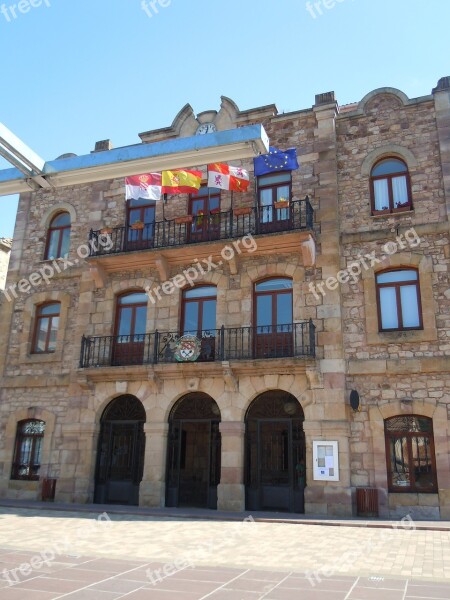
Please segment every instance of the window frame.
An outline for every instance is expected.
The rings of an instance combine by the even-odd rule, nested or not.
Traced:
[[[186,305],[194,302],[198,303],[198,311],[197,315],[198,319],[198,327],[195,335],[200,335],[201,338],[203,333],[217,330],[217,288],[214,284],[206,284],[198,285],[191,288],[187,288],[182,291],[181,313],[180,328],[180,335],[185,335]],[[207,330],[203,329],[203,306],[205,301],[210,301],[215,299],[216,327],[212,330]],[[215,288],[215,293],[208,296],[206,295],[194,298],[186,298],[186,293],[195,289],[197,290],[204,288]],[[191,332],[193,330],[187,330]]]
[[[413,209],[411,183],[409,169],[406,161],[399,157],[395,156],[385,156],[376,161],[373,165],[370,171],[370,185],[371,207],[371,212],[372,216],[386,214],[391,214],[410,211]],[[394,207],[394,199],[392,183],[392,179],[403,175],[406,179],[406,185],[408,197],[408,203],[398,207]],[[389,206],[387,209],[381,209],[377,210],[375,207],[375,190],[374,181],[387,179],[388,186]],[[383,162],[388,161],[389,160],[395,160],[405,165],[406,171],[402,172],[397,172],[384,175],[374,176],[372,174],[375,168]]]
[[[147,334],[138,334],[135,332],[136,322],[136,309],[145,307],[146,311],[146,324],[148,317],[148,299],[144,302],[122,302],[128,297],[137,294],[144,294],[146,293],[138,289],[133,291],[128,291],[121,294],[116,297],[116,311],[114,325],[114,338],[130,337],[130,341]],[[130,308],[132,313],[130,325],[130,333],[119,335],[120,324],[122,309]]]
[[[52,260],[64,257],[61,255],[62,244],[64,237],[64,232],[67,231],[69,232],[69,244],[70,242],[70,236],[72,223],[71,214],[67,211],[60,211],[52,217],[47,232],[47,237],[45,251],[44,256],[44,260]],[[58,243],[56,256],[52,257],[49,256],[52,234],[58,231]],[[59,226],[52,226],[53,222],[62,215],[67,215],[70,221],[69,225]],[[64,255],[64,256],[68,255],[69,251]]]
[[[41,466],[42,450],[46,423],[41,419],[25,419],[18,422],[16,428],[16,434],[10,480],[34,481],[38,481],[40,477],[39,472]],[[36,465],[36,451],[38,454],[39,463],[38,473],[25,476],[21,476],[18,472],[22,461],[19,461],[22,443],[26,439],[31,439],[31,449],[27,467],[30,474],[31,467]],[[36,423],[43,424],[44,430],[42,433],[26,434],[20,430],[28,423]],[[37,450],[36,449],[36,440],[40,439],[41,441]]]
[[[258,325],[258,311],[257,306],[258,298],[264,296],[271,296],[272,300],[271,306],[272,316],[272,321],[270,327],[274,328],[273,334],[278,333],[278,326],[285,326],[278,323],[277,312],[278,301],[277,297],[281,294],[289,294],[291,297],[291,302],[292,312],[290,325],[292,331],[294,323],[293,315],[294,307],[294,283],[292,277],[280,276],[271,276],[254,282],[253,289],[253,326],[256,333],[259,327],[266,327]],[[261,291],[257,291],[257,287],[259,284],[275,280],[288,280],[292,283],[292,288]]]
[[[437,471],[435,450],[433,421],[430,417],[426,417],[422,415],[412,414],[414,415],[395,415],[384,420],[384,428],[386,455],[386,463],[388,483],[388,491],[391,493],[438,493]],[[429,440],[430,457],[432,478],[432,486],[429,490],[417,487],[416,482],[412,449],[412,440],[416,437],[425,438]],[[406,437],[408,454],[407,459],[409,472],[410,486],[395,486],[393,483],[393,473],[392,466],[390,441],[401,439]],[[386,430],[388,422],[399,417],[409,417],[425,419],[430,423],[430,432],[425,432],[397,431],[395,432]]]
[[[54,354],[56,351],[57,339],[55,342],[55,348],[52,350],[49,349],[49,341],[53,318],[59,318],[57,332],[59,331],[61,315],[61,301],[50,301],[43,303],[36,306],[36,311],[35,315],[31,349],[31,354],[37,355],[50,354]],[[46,334],[45,346],[45,350],[38,350],[37,347],[39,324],[42,319],[49,319],[49,322]],[[59,305],[59,313],[52,313],[45,315],[39,314],[44,308],[53,305]]]
[[[265,190],[272,189],[272,208],[277,199],[277,188],[289,186],[288,200],[289,204],[292,200],[292,171],[281,171],[283,172],[271,173],[263,175],[257,177],[257,193],[258,206],[259,210],[262,206],[270,206],[268,205],[261,205],[261,192]],[[284,175],[289,176],[289,181],[275,183],[264,185],[264,179],[268,179],[277,175]]]
[[[378,329],[379,333],[402,331],[416,331],[423,330],[423,319],[420,284],[420,274],[418,269],[413,267],[401,267],[388,269],[375,273],[375,282],[377,306],[378,324]],[[415,327],[403,327],[403,319],[400,288],[404,286],[409,286],[414,284],[416,288],[417,303],[419,319],[419,326]],[[380,288],[394,287],[396,296],[396,304],[398,324],[398,328],[382,328],[382,318],[381,303]],[[397,282],[378,283],[378,276],[391,272],[409,271],[410,270],[417,272],[417,279]]]

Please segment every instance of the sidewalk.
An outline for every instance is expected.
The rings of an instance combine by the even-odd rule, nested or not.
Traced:
[[[112,515],[123,515],[171,519],[183,519],[225,521],[241,521],[250,516],[257,522],[272,523],[282,523],[304,525],[339,526],[373,528],[392,528],[399,524],[399,519],[390,520],[373,518],[331,518],[318,515],[310,515],[276,512],[230,512],[192,508],[155,508],[119,505],[83,504],[72,504],[66,503],[0,499],[0,507],[24,509],[84,513],[100,513],[105,512]],[[419,531],[441,531],[450,532],[450,521],[420,521],[414,520],[415,529]]]

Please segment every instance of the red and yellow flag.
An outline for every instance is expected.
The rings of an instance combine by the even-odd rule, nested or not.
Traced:
[[[175,194],[180,193],[195,193],[201,186],[202,175],[201,171],[179,170],[174,170],[172,171],[162,171],[162,189],[163,193]]]

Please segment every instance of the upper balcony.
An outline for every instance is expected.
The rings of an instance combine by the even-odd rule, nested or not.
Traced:
[[[308,197],[304,199],[266,206],[249,206],[214,212],[206,215],[187,215],[170,220],[142,223],[110,229],[90,230],[90,259],[100,259],[99,265],[107,271],[123,268],[140,267],[151,263],[152,259],[146,251],[153,251],[156,261],[160,262],[161,254],[169,262],[175,263],[205,256],[220,254],[225,241],[238,239],[250,234],[259,237],[256,253],[287,252],[303,252],[305,266],[313,265],[315,256],[313,237],[314,212]],[[278,233],[276,247],[270,238]],[[180,247],[185,247],[183,253],[178,252]]]

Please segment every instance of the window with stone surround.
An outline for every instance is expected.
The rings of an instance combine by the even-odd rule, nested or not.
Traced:
[[[289,218],[290,208],[292,181],[291,171],[264,175],[258,177],[258,202],[260,217],[260,224],[270,224],[279,221],[285,221]]]
[[[41,461],[41,451],[44,437],[45,421],[28,419],[21,421],[17,424],[17,429],[15,446],[13,462],[12,466],[11,479],[28,480],[38,480]]]
[[[390,492],[406,492],[437,493],[437,482],[432,419],[424,416],[408,415],[406,416],[395,416],[385,420],[385,432],[388,484]]]
[[[53,353],[56,349],[56,344],[60,318],[61,306],[59,302],[49,303],[38,306],[36,310],[35,324],[32,345],[32,353],[36,354],[43,353]]]
[[[380,272],[376,276],[376,283],[379,329],[380,332],[394,331],[401,331],[423,329],[422,314],[420,298],[419,278],[417,269],[398,269]]]
[[[411,189],[408,168],[405,162],[397,158],[384,158],[375,164],[371,171],[370,185],[371,191],[372,215],[408,211],[412,209]]]
[[[48,260],[68,256],[70,243],[71,219],[69,212],[61,212],[54,217],[50,223],[47,236],[47,241],[45,255],[45,260]]]

